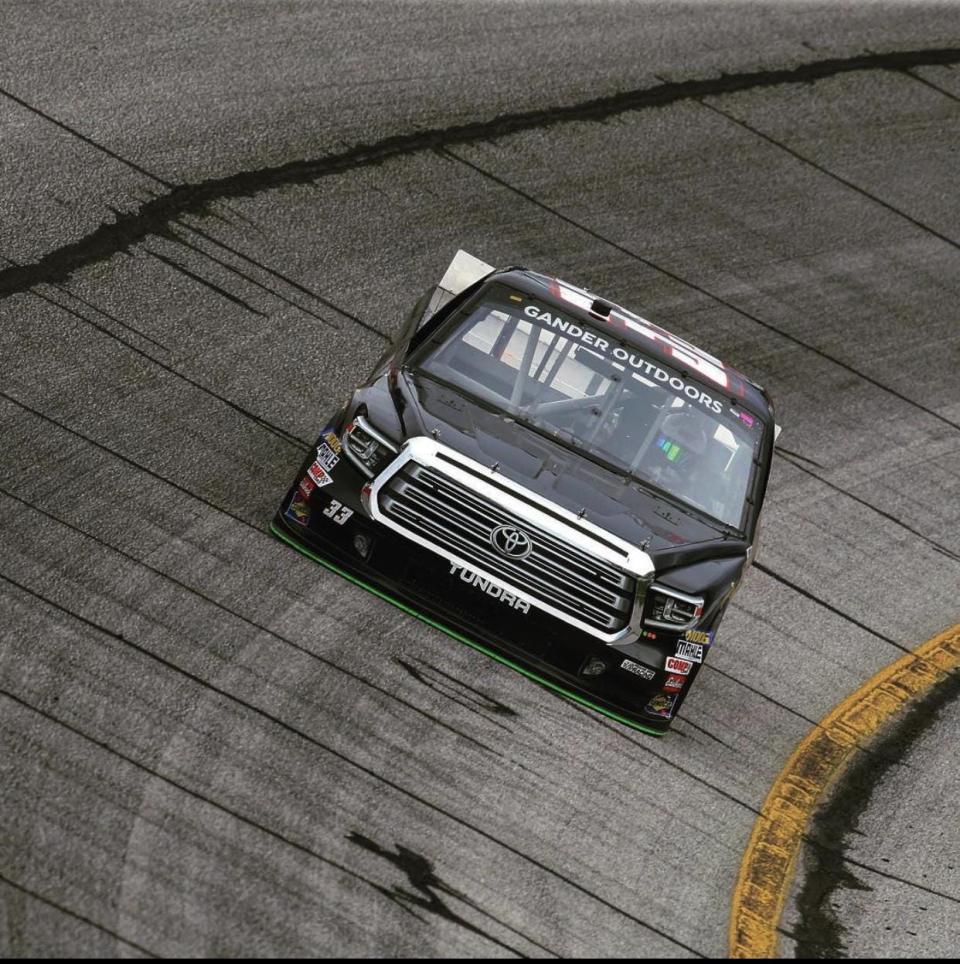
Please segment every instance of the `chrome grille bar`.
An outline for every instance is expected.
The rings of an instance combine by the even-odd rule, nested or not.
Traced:
[[[365,493],[364,502],[372,517],[410,539],[539,608],[609,643],[625,636],[639,581],[646,584],[654,571],[649,557],[642,551],[499,474],[428,438],[409,439],[401,452]],[[512,558],[493,546],[492,533],[500,526],[514,526],[527,535],[533,548],[525,558]]]
[[[489,541],[489,533],[499,525],[510,524],[524,525],[523,520],[516,520],[501,512],[498,516],[491,514],[483,522],[457,506],[458,502],[450,502],[411,482],[405,469],[387,486],[382,497],[382,505],[386,506],[385,499],[399,497],[408,509],[417,509],[428,518],[445,520],[454,531],[459,530],[459,536],[472,536],[480,553],[520,574],[524,571],[493,551]],[[538,532],[534,540],[534,549],[529,561],[544,572],[541,580],[528,574],[526,578],[533,578],[547,586],[551,578],[559,582],[571,583],[585,595],[592,594],[603,605],[620,608],[625,590],[629,589],[630,577],[624,577],[620,593],[598,584],[574,569],[556,564],[548,554],[538,551],[541,536]]]
[[[546,561],[553,559],[558,565],[565,565],[584,574],[591,580],[601,579],[620,589],[625,588],[629,579],[627,575],[613,566],[573,550],[545,532],[540,531],[534,548],[538,556]],[[525,519],[512,517],[507,521],[502,510],[459,486],[455,488],[437,473],[414,464],[408,470],[414,477],[427,479],[434,487],[442,490],[448,497],[468,504],[479,514],[484,514],[485,520],[492,527],[508,521],[522,525],[527,523]]]

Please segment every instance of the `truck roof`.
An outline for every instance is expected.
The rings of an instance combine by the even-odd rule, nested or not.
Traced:
[[[741,372],[632,311],[559,279],[521,268],[509,268],[489,274],[486,280],[509,284],[526,293],[549,301],[568,314],[596,325],[610,325],[616,328],[618,336],[626,343],[632,345],[699,380],[721,389],[732,401],[749,408],[772,423],[774,415],[771,400],[764,389]]]

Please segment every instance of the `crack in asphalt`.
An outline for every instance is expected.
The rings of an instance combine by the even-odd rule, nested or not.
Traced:
[[[606,718],[578,704],[572,704],[572,709],[591,720],[596,724],[615,733],[624,740],[642,751],[681,773],[724,798],[758,816],[762,813],[758,808],[702,777],[666,756],[656,751],[633,736],[634,732],[623,727],[617,727]]]
[[[867,633],[899,650],[905,654],[912,654],[912,650],[855,618],[784,576],[778,573],[761,563],[755,561],[754,568],[782,584],[796,593],[810,600]]]
[[[912,527],[894,515],[882,509],[868,500],[837,484],[832,482],[801,464],[796,460],[812,461],[794,453],[779,449],[777,453],[781,459],[800,471],[810,476],[832,490],[869,509],[923,541],[935,551],[956,562],[960,562],[960,555],[916,529]]]
[[[263,834],[371,887],[375,891],[381,892],[380,885],[357,871],[284,833],[182,782],[144,763],[127,753],[82,729],[77,725],[54,715],[41,707],[0,686],[0,697],[9,700],[28,712],[35,715],[60,728],[144,774],[148,779],[160,781],[177,791]],[[39,899],[103,931],[109,935],[153,957],[159,956],[115,932],[31,892],[26,891]],[[11,883],[0,874],[0,881]]]
[[[271,189],[310,182],[326,176],[375,165],[397,157],[458,144],[472,143],[570,122],[602,120],[624,112],[664,107],[678,102],[786,84],[810,83],[850,72],[870,70],[904,71],[921,66],[949,65],[960,61],[960,46],[859,54],[810,62],[795,67],[731,73],[708,78],[666,82],[653,87],[633,89],[572,104],[502,114],[490,119],[387,136],[369,144],[358,144],[343,151],[191,183],[181,183],[126,212],[114,211],[114,221],[102,223],[79,240],[60,246],[32,263],[0,270],[0,299],[26,291],[38,284],[64,282],[76,270],[128,250],[151,235],[163,234],[188,214],[208,214],[211,203],[237,197],[249,197]],[[0,93],[161,184],[160,179],[0,87]]]
[[[109,320],[126,331],[152,344],[156,347],[169,354],[170,350],[169,346],[152,337],[142,330],[124,321],[112,313],[79,295],[65,286],[53,283],[50,287],[54,290],[75,301],[101,316]],[[78,317],[82,316],[56,301],[37,292],[32,292],[35,296],[40,297],[53,304]],[[0,258],[15,266],[17,262],[0,252]]]

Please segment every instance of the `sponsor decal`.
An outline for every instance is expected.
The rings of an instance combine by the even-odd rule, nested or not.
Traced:
[[[703,646],[698,643],[688,642],[680,639],[677,643],[676,657],[698,663],[703,663]]]
[[[341,443],[337,435],[328,429],[321,433],[327,444],[333,452],[339,455],[342,451]]]
[[[655,671],[641,664],[629,659],[624,659],[621,664],[621,668],[641,677],[646,680],[654,679]]]
[[[694,630],[688,630],[682,635],[682,640],[700,644],[707,647],[711,644],[715,631],[711,630],[706,632]]]
[[[738,411],[734,413],[741,421],[749,427],[753,428],[755,424],[755,420],[753,416],[744,411]]]
[[[342,503],[335,499],[331,499],[330,504],[324,509],[322,514],[330,519],[338,525],[344,525],[354,513],[352,509],[345,507]]]
[[[690,673],[693,663],[688,660],[672,656],[666,658],[665,666],[665,670],[670,673],[686,676]]]
[[[315,483],[306,475],[299,483],[299,490],[303,495],[305,497],[309,497],[316,487]]]
[[[339,457],[327,442],[323,442],[318,447],[316,453],[316,461],[324,467],[328,472],[332,471],[339,461]]]
[[[663,690],[666,692],[676,692],[681,690],[688,680],[685,676],[674,674],[670,674],[665,681],[663,685]]]
[[[308,475],[318,488],[331,484],[333,480],[324,467],[320,463],[315,461],[308,469]]]
[[[632,351],[623,345],[616,344],[579,325],[536,305],[527,305],[523,310],[527,316],[540,322],[549,328],[559,331],[567,338],[574,339],[621,364],[632,368],[653,380],[671,388],[676,394],[703,405],[707,409],[717,414],[724,412],[722,403],[697,386],[661,368],[636,351]],[[681,360],[687,363],[682,367],[688,367],[690,359],[685,352]]]
[[[530,603],[517,597],[513,594],[476,573],[457,564],[451,564],[450,571],[451,576],[458,575],[461,581],[482,591],[492,598],[497,599],[519,612],[530,613]]]
[[[310,516],[310,506],[308,498],[298,490],[292,497],[290,504],[285,513],[288,518],[301,525],[308,525]]]
[[[654,715],[666,718],[670,718],[672,715],[677,696],[675,693],[660,693],[653,697],[648,703],[645,708],[645,712]]]

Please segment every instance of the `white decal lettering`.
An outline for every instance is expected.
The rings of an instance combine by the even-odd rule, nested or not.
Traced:
[[[526,316],[604,353],[609,357],[648,376],[717,414],[723,414],[722,403],[695,385],[663,369],[656,364],[620,345],[611,348],[609,341],[593,332],[535,305],[526,305],[523,311]],[[636,323],[629,322],[627,326],[643,334],[654,342],[663,345],[682,365],[683,369],[692,369],[724,387],[728,386],[728,378],[721,364],[710,356],[634,315]],[[566,297],[564,285],[559,292]]]
[[[496,585],[492,580],[482,577],[477,573],[467,569],[458,564],[451,563],[449,572],[451,576],[458,576],[464,582],[475,587],[493,598],[505,603],[518,612],[525,613],[530,613],[530,604],[524,600]]]

